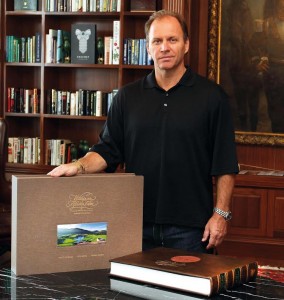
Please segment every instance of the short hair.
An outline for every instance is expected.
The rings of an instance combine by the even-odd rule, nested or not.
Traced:
[[[145,25],[144,30],[145,28],[146,41],[149,42],[149,34],[150,28],[152,24],[155,20],[158,20],[168,16],[176,18],[180,25],[183,32],[184,41],[185,41],[189,38],[188,29],[187,25],[182,15],[172,11],[163,10],[159,10],[159,11],[154,12],[149,18]]]

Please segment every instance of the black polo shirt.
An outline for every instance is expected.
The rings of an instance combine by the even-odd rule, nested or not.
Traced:
[[[203,227],[211,216],[213,207],[212,182],[212,176],[238,172],[234,134],[230,109],[227,96],[220,86],[198,75],[188,69],[176,86],[166,91],[157,86],[154,71],[144,78],[121,88],[114,99],[105,125],[98,144],[92,147],[92,151],[98,152],[106,161],[108,165],[107,171],[113,172],[119,163],[125,162],[126,171],[144,176],[144,221],[165,224],[172,224],[196,227]]]

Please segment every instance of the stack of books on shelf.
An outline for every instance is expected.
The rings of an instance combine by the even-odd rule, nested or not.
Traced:
[[[104,36],[101,40],[104,44],[99,50],[98,48],[97,39],[98,41],[97,32],[97,25],[94,23],[75,23],[71,25],[71,33],[61,29],[49,29],[46,35],[46,52],[45,59],[46,63],[63,63],[84,64],[94,64],[98,63],[111,64],[119,64],[120,56],[120,51],[119,46],[120,42],[119,38],[120,32],[120,20],[113,20],[113,35],[109,36]],[[98,58],[98,52],[103,51],[104,58],[99,63]]]
[[[119,64],[120,56],[120,51],[119,47],[120,41],[119,37],[120,27],[120,21],[116,20],[117,21],[113,21],[113,35],[111,36],[105,36],[104,39],[104,47],[103,45],[104,52],[104,56],[103,60],[104,64]]]
[[[48,114],[66,115],[79,116],[95,116],[99,117],[103,116],[107,116],[108,110],[112,102],[114,95],[119,91],[115,88],[112,92],[108,92],[89,90],[80,89],[75,92],[52,89],[48,89],[46,97],[47,101],[46,112]]]
[[[9,137],[8,140],[8,162],[11,163],[36,164],[40,163],[40,138],[38,137]]]
[[[84,140],[80,140],[80,142],[78,146],[69,139],[46,139],[45,142],[45,157],[44,161],[45,165],[52,165],[54,166],[66,163],[72,162],[84,156],[89,150],[89,145],[88,141]]]
[[[78,23],[72,24],[71,29],[71,63],[80,64],[92,64],[96,63],[105,64],[119,64],[120,56],[120,50],[119,46],[120,42],[119,36],[120,36],[120,20],[113,20],[113,34],[102,37],[97,37],[97,25],[94,23]]]
[[[48,34],[46,34],[46,63],[70,63],[71,61],[71,39],[70,32],[60,29],[49,29]]]
[[[45,164],[48,165],[52,165],[54,166],[59,165],[64,163],[68,163],[72,161],[71,152],[71,147],[72,143],[71,140],[65,139],[47,139],[45,142]]]
[[[150,65],[152,64],[150,55],[147,53],[146,44],[146,39],[138,39],[126,38],[124,39],[123,48],[123,63],[129,65]]]
[[[41,62],[41,34],[37,32],[35,35],[27,37],[22,36],[20,37],[12,35],[6,35],[6,62],[16,62],[33,63],[37,63]]]
[[[7,90],[7,112],[26,113],[39,113],[40,111],[40,90],[36,88],[31,89],[25,88],[8,87]]]
[[[51,12],[119,12],[120,10],[121,4],[121,0],[46,0],[46,11]]]

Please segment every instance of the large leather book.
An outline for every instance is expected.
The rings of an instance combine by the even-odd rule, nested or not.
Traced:
[[[143,177],[125,173],[117,173],[115,174],[99,174],[52,178],[46,175],[12,175],[12,238],[11,269],[17,275],[24,275],[101,269],[110,268],[109,259],[141,251],[142,245]]]
[[[128,255],[111,260],[111,264],[110,275],[136,281],[178,290],[207,296],[211,296],[219,293],[225,290],[255,279],[257,275],[258,266],[257,262],[250,259],[223,256],[219,255],[203,254],[168,248],[157,248]]]

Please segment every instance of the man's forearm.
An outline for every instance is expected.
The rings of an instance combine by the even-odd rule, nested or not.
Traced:
[[[230,209],[231,203],[231,199],[235,182],[235,175],[233,174],[227,174],[229,175],[224,175],[216,177],[217,197],[216,206],[220,209],[225,211],[229,211]]]
[[[102,171],[106,169],[107,165],[106,161],[97,153],[95,152],[88,152],[85,156],[79,159],[81,166],[82,164],[83,173],[97,173]]]

